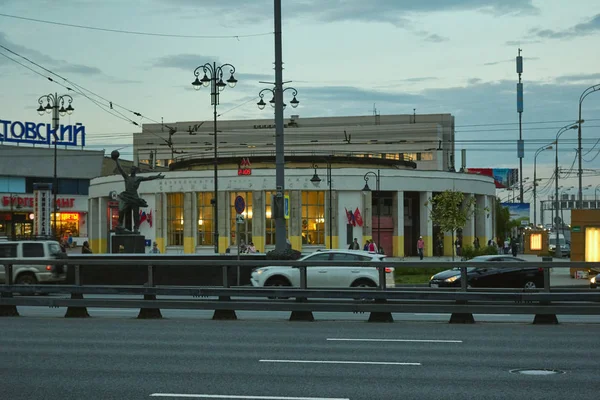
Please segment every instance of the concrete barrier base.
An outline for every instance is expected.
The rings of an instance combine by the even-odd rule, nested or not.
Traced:
[[[449,322],[450,323],[472,324],[476,322],[475,321],[472,313],[452,313]]]
[[[312,322],[314,321],[314,317],[312,312],[310,311],[292,311],[290,316],[289,321],[303,321]]]
[[[388,322],[386,323],[394,322],[394,320],[391,312],[371,312],[369,317],[368,322]]]
[[[19,314],[16,306],[12,305],[0,305],[0,317],[11,316],[19,316]]]
[[[68,307],[66,312],[65,314],[65,318],[86,318],[91,316],[89,315],[86,307]],[[71,295],[71,299],[76,299],[80,300],[83,299],[83,294],[78,293],[76,294],[72,293]]]
[[[212,318],[214,320],[237,320],[237,316],[235,310],[215,310],[215,311]]]
[[[162,315],[160,309],[156,308],[141,308],[137,318],[140,319],[161,319]],[[156,300],[156,295],[144,295],[144,300]]]

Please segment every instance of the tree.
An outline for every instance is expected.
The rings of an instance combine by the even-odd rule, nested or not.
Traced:
[[[499,241],[498,245],[502,246],[506,238],[507,233],[511,232],[512,228],[516,227],[518,226],[518,222],[510,219],[510,213],[507,207],[502,206],[500,199],[497,199],[495,203],[496,203],[496,235]]]
[[[476,201],[475,197],[471,196],[466,197],[464,193],[452,190],[447,190],[434,196],[424,204],[429,207],[430,213],[430,220],[441,228],[442,232],[452,232],[452,259],[454,260],[455,249],[454,242],[454,237],[457,230],[465,227],[466,223],[473,215],[475,211]]]

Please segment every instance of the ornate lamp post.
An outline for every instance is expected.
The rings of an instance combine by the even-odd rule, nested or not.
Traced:
[[[381,234],[381,228],[380,224],[381,220],[381,204],[380,181],[380,170],[377,170],[377,173],[372,171],[368,171],[364,176],[365,184],[364,188],[362,189],[363,193],[370,192],[371,190],[368,184],[369,175],[373,175],[376,180],[377,204],[377,214],[378,226],[377,241],[377,245],[378,251],[381,247],[381,240],[380,242],[381,237],[380,232]]]
[[[578,125],[569,124],[559,129],[557,133],[555,143],[554,141],[555,151],[555,206],[556,214],[554,220],[557,242],[555,253],[555,256],[559,258],[562,257],[560,246],[558,244],[559,222],[559,215],[558,215],[560,207],[559,191],[559,179],[558,156],[558,140],[561,135],[568,130],[577,129]]]
[[[580,97],[579,102],[578,125],[578,190],[578,204],[577,208],[582,209],[583,207],[582,177],[582,131],[581,126],[584,121],[582,118],[582,105],[583,101],[588,95],[592,93],[600,90],[600,84],[597,84],[588,88],[584,91]]]
[[[281,130],[281,133],[276,132],[276,192],[275,201],[276,207],[273,207],[275,222],[275,240],[276,250],[281,251],[285,249],[287,236],[285,221],[283,210],[283,202],[285,187],[285,164],[284,147],[283,124],[277,124],[276,131]],[[283,99],[283,93],[288,90],[292,90],[293,97],[289,104],[295,109],[299,104],[297,97],[297,89],[290,87],[282,89],[279,97],[277,91],[277,84],[274,89],[268,88],[262,89],[259,93],[260,101],[256,104],[260,110],[264,109],[266,105],[264,98],[265,93],[271,93],[272,97],[269,103],[274,109],[276,106],[276,97]],[[287,104],[283,103],[282,107],[285,108]],[[262,83],[273,83],[267,82],[259,82]]]
[[[213,199],[211,201],[214,207],[214,245],[215,253],[219,253],[219,237],[218,194],[218,150],[217,127],[217,106],[219,103],[219,94],[228,85],[232,88],[236,86],[237,81],[234,76],[235,68],[232,64],[225,64],[218,66],[213,62],[198,66],[194,71],[195,79],[192,83],[194,89],[199,90],[202,86],[206,87],[211,86],[211,105],[213,106],[214,122],[214,191]],[[230,76],[226,81],[227,85],[223,80],[223,70],[229,68]],[[201,71],[203,74],[203,78],[199,79]]]
[[[57,165],[57,148],[58,136],[57,132],[61,116],[70,115],[73,113],[74,109],[72,106],[73,99],[69,94],[59,95],[57,93],[51,94],[41,96],[38,100],[39,106],[37,110],[39,115],[52,114],[52,124],[54,139],[54,155],[53,178],[53,210],[54,236],[58,238],[57,216],[58,210],[57,200],[58,188]],[[66,109],[65,107],[65,100],[68,102]],[[43,103],[46,103],[44,107]]]
[[[327,158],[327,174],[326,176],[328,188],[328,218],[329,240],[329,248],[333,250],[332,234],[333,236],[333,219],[332,196],[332,177],[331,160]],[[310,181],[316,186],[320,185],[321,179],[316,172],[319,165],[313,164],[314,174]]]

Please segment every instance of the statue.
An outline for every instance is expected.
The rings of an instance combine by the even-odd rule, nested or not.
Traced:
[[[125,173],[118,160],[120,155],[118,151],[114,150],[111,154],[111,158],[116,162],[116,167],[123,177],[125,182],[125,190],[118,195],[119,201],[119,208],[118,225],[116,229],[116,233],[132,233],[124,227],[125,217],[129,214],[133,213],[133,233],[139,233],[140,217],[139,212],[140,208],[149,207],[144,199],[140,198],[137,192],[141,182],[164,178],[163,174],[146,177],[137,177],[136,174],[139,170],[135,165],[131,167],[130,176]]]

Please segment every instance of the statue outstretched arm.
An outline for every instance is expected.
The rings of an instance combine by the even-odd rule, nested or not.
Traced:
[[[118,159],[115,159],[117,169],[124,178],[127,179],[128,177],[128,176],[125,172],[120,164]]]
[[[144,181],[149,181],[157,179],[163,179],[164,177],[165,176],[161,173],[159,173],[159,174],[147,177],[142,177],[141,180]]]

